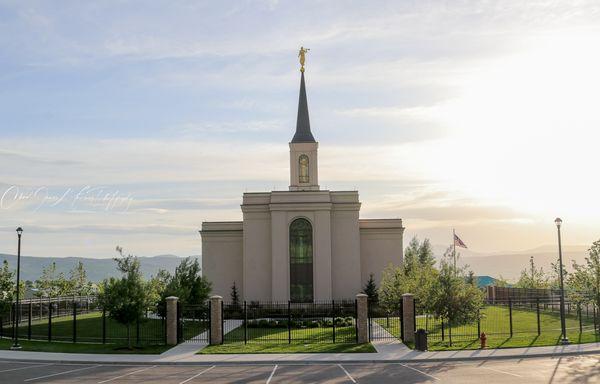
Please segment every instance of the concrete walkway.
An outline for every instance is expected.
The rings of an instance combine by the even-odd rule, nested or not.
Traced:
[[[175,349],[178,353],[170,352],[159,355],[121,355],[99,354],[78,354],[16,351],[0,351],[0,360],[20,360],[52,362],[74,362],[124,364],[234,364],[289,363],[302,363],[361,362],[372,363],[395,362],[427,362],[518,358],[588,354],[600,354],[600,343],[581,344],[577,345],[502,349],[426,352],[413,351],[402,345],[390,344],[378,353],[334,353],[322,354],[318,353],[304,354],[249,354],[227,355],[223,354],[209,355],[198,355],[194,353],[203,346],[200,344],[185,343],[183,347]]]

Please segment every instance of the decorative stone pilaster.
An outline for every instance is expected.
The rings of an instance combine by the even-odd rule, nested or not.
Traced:
[[[222,297],[217,295],[210,297],[210,344],[215,345],[222,344],[223,340],[222,313]]]
[[[178,297],[171,296],[166,298],[166,339],[167,345],[176,345],[178,342],[177,331],[178,331],[177,327],[178,323],[177,315]]]
[[[402,312],[403,317],[402,322],[404,338],[404,342],[415,342],[415,313],[414,298],[413,294],[409,293],[402,294],[402,301],[403,305]]]
[[[357,339],[358,343],[365,343],[369,342],[368,329],[368,295],[360,293],[356,295],[357,307],[356,319],[357,325]]]

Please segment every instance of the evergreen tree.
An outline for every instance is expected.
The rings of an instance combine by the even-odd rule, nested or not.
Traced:
[[[236,286],[235,280],[232,285],[231,288],[230,298],[231,300],[231,304],[235,309],[240,308],[240,302],[238,290]]]
[[[419,260],[420,248],[421,247],[418,239],[415,235],[409,243],[404,252],[403,262],[403,266],[405,275],[409,275],[416,266]]]
[[[363,289],[363,293],[367,295],[369,299],[373,302],[378,302],[378,291],[377,286],[374,280],[374,276],[373,273],[370,273],[369,278]]]
[[[431,245],[430,240],[425,238],[419,247],[418,252],[418,261],[421,267],[433,267],[435,264],[435,259]]]

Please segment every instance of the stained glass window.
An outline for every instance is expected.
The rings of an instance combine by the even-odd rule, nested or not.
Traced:
[[[309,159],[307,155],[304,154],[299,157],[299,182],[302,183],[308,183],[309,181]]]
[[[313,258],[312,225],[307,219],[300,218],[294,220],[290,226],[290,247],[289,251],[290,257],[290,299],[294,302],[313,302]]]

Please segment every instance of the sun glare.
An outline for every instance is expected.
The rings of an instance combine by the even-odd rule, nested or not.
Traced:
[[[600,46],[600,35],[582,32],[565,36],[564,32],[553,36],[544,35],[532,39],[526,48],[513,55],[481,64],[472,77],[465,80],[459,97],[442,108],[438,117],[450,130],[449,140],[440,143],[436,156],[430,160],[430,170],[435,176],[480,199],[503,203],[519,210],[541,215],[550,214],[549,210],[584,219],[598,218],[600,209],[597,199],[600,183],[595,174],[599,161],[597,148],[600,141],[600,115],[598,111],[597,93],[600,88],[600,51],[594,48]]]

